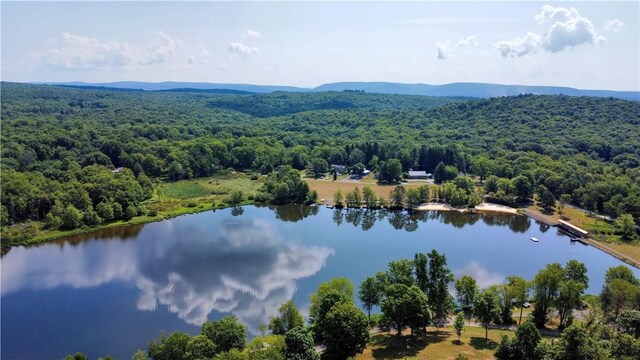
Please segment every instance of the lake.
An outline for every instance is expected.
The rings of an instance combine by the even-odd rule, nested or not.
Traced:
[[[578,259],[587,265],[590,281],[589,294],[600,292],[606,269],[624,263],[592,247],[572,242],[556,229],[521,216],[427,212],[411,215],[406,212],[344,210],[290,205],[278,207],[239,207],[184,216],[150,224],[105,230],[31,247],[18,247],[3,251],[1,263],[1,356],[6,359],[58,359],[81,350],[91,358],[108,355],[118,358],[130,358],[137,348],[143,348],[163,330],[168,333],[178,330],[196,334],[204,321],[234,313],[247,327],[250,335],[256,335],[260,324],[267,322],[281,304],[292,298],[303,314],[309,310],[309,296],[320,283],[338,276],[348,277],[358,287],[365,277],[386,269],[389,261],[413,257],[416,252],[428,252],[433,249],[446,254],[449,267],[457,277],[466,274],[474,276],[481,287],[501,282],[509,275],[517,275],[530,279],[548,263]],[[531,235],[540,238],[539,244],[529,241]]]

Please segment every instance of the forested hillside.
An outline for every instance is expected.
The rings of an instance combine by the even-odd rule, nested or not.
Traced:
[[[507,179],[519,178],[527,189],[517,195],[531,195],[543,185],[556,199],[567,193],[572,203],[615,216],[626,212],[640,220],[640,103],[609,98],[527,95],[479,100],[372,94],[353,92],[251,94],[245,95],[175,92],[132,92],[2,83],[2,225],[34,220],[63,228],[135,216],[144,212],[142,204],[153,192],[153,180],[171,181],[211,175],[222,169],[248,170],[269,174],[282,164],[303,170],[309,163],[323,162],[350,165],[361,163],[374,170],[390,159],[399,159],[404,170],[417,169],[434,172],[439,163],[486,178],[491,175]],[[111,172],[115,167],[125,167],[120,173]]]

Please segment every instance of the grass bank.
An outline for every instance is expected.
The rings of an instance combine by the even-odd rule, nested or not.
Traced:
[[[445,359],[455,359],[459,354],[469,359],[494,359],[494,352],[504,334],[512,338],[515,334],[513,330],[490,329],[488,333],[488,340],[485,340],[485,328],[474,326],[466,326],[459,341],[451,325],[443,328],[428,328],[426,335],[411,337],[408,330],[400,337],[396,337],[395,330],[391,333],[383,332],[373,333],[371,340],[363,353],[356,356],[356,360],[391,359]]]
[[[10,246],[30,245],[81,234],[132,225],[136,225],[165,220],[182,215],[224,208],[231,206],[227,201],[228,194],[235,190],[241,190],[245,198],[241,205],[253,204],[252,200],[264,181],[264,177],[257,177],[253,179],[247,174],[236,172],[229,172],[210,177],[174,182],[160,182],[157,186],[152,198],[140,204],[145,208],[147,214],[155,212],[156,216],[136,216],[129,220],[116,221],[91,227],[85,226],[71,230],[46,229],[43,222],[32,221],[24,224],[15,225],[12,231],[27,231],[33,234],[23,240],[12,242]]]
[[[560,208],[556,208],[551,212],[547,211],[534,204],[525,209],[526,214],[535,218],[541,217],[555,223],[560,219],[565,220],[576,226],[588,231],[590,240],[585,242],[635,267],[640,268],[640,242],[636,241],[631,243],[626,243],[621,240],[620,236],[616,234],[616,230],[615,225],[602,219],[596,219],[593,215],[588,213],[581,209],[570,206],[565,206],[560,214]]]

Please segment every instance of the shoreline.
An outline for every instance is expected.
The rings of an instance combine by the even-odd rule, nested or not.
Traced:
[[[126,222],[119,221],[92,227],[85,227],[64,231],[58,231],[52,235],[37,236],[25,242],[5,246],[4,244],[0,247],[9,249],[15,247],[26,246],[36,246],[58,240],[105,230],[138,225],[142,225],[172,219],[181,216],[194,214],[214,210],[222,210],[236,206],[257,205],[252,202],[246,202],[236,205],[232,205],[221,207],[196,207],[191,211],[184,211],[159,215],[154,217],[144,216],[140,216]]]
[[[26,246],[35,246],[69,237],[87,234],[107,229],[147,224],[172,219],[184,215],[194,214],[212,210],[221,210],[234,206],[214,207],[194,208],[190,211],[175,213],[164,214],[163,216],[149,217],[145,216],[133,221],[111,223],[93,227],[89,227],[71,230],[57,233],[50,236],[36,237],[30,241],[23,243],[15,244],[1,247],[9,249],[13,247]],[[441,211],[465,213],[474,213],[472,212],[484,213],[495,212],[510,215],[524,215],[536,221],[555,227],[557,223],[551,221],[542,215],[528,209],[517,209],[503,205],[488,203],[482,203],[473,209],[464,208],[460,209],[444,203],[424,203],[413,210],[422,211]],[[606,245],[606,244],[591,238],[582,239],[586,245],[591,246],[631,266],[640,269],[640,261],[632,258]],[[246,202],[236,206],[257,205],[252,202]],[[330,209],[334,207],[330,205],[323,205]],[[313,204],[316,206],[321,206],[324,204]]]
[[[581,238],[580,242],[587,246],[591,246],[625,263],[638,269],[640,269],[640,261],[633,258],[610,247],[604,242],[593,239],[590,237],[585,238]],[[526,209],[520,209],[523,214],[534,220],[550,226],[557,227],[558,222],[536,211],[524,208]]]

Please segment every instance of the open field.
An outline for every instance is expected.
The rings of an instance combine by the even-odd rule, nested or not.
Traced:
[[[617,241],[619,240],[619,236],[615,235],[615,226],[603,220],[596,221],[595,217],[590,217],[586,212],[577,208],[569,206],[565,206],[561,215],[557,207],[553,213],[547,213],[537,205],[531,205],[528,209],[542,214],[546,217],[555,221],[562,219],[590,232],[592,237],[598,240]],[[593,234],[599,234],[596,236]]]
[[[331,176],[326,176],[325,178],[317,179],[306,177],[304,179],[309,185],[311,190],[316,190],[318,194],[319,203],[328,205],[333,203],[334,193],[338,188],[342,190],[343,195],[357,187],[361,190],[364,186],[368,186],[375,192],[376,196],[389,200],[390,192],[399,184],[406,188],[417,187],[430,184],[426,181],[413,181],[396,184],[379,184],[371,175],[359,180],[351,180],[346,176],[339,176],[335,182]]]
[[[485,328],[474,326],[466,326],[458,343],[457,336],[451,326],[443,328],[428,328],[427,335],[420,337],[410,337],[408,330],[399,339],[394,332],[390,333],[385,332],[372,334],[371,340],[364,353],[356,356],[356,360],[385,359],[410,359],[455,359],[459,353],[469,359],[494,359],[493,354],[503,335],[514,336],[514,331],[508,330],[490,329],[488,333],[489,340],[485,341]]]
[[[228,194],[235,190],[242,191],[246,199],[255,195],[262,184],[262,180],[261,176],[258,180],[251,180],[247,174],[232,172],[227,174],[210,177],[159,184],[153,197],[144,203],[148,210],[156,210],[160,216],[167,213],[184,210],[184,208],[205,207],[211,208],[213,203],[224,206],[225,199]]]
[[[639,262],[640,262],[640,246],[636,245],[626,244],[621,243],[619,244],[615,244],[611,243],[606,245],[634,259]]]

